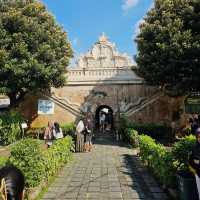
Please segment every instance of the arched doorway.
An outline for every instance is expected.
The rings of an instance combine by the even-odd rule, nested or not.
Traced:
[[[103,113],[105,116],[105,130],[109,130],[108,131],[113,129],[113,112],[112,108],[106,105],[102,105],[100,106],[96,109],[95,116],[95,127],[98,131],[100,128],[100,117]]]

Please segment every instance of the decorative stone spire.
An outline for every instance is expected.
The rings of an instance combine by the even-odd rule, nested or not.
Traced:
[[[108,39],[104,32],[103,32],[101,36],[99,38],[99,42],[102,43],[107,43],[108,41]]]

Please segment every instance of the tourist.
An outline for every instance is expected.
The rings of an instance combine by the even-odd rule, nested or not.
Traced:
[[[100,132],[104,133],[105,127],[105,117],[106,119],[105,113],[101,113],[100,116]]]
[[[199,200],[200,200],[200,128],[196,129],[196,142],[192,148],[192,151],[190,156],[189,159],[190,170],[194,173],[196,181],[199,197]]]
[[[53,133],[53,135],[55,139],[59,139],[63,138],[63,134],[62,129],[59,124],[58,122],[54,122]]]
[[[84,150],[84,136],[85,126],[83,120],[84,119],[80,119],[76,127],[76,133],[75,131],[76,139],[76,143],[75,148],[76,152],[83,152]]]
[[[92,149],[92,143],[93,127],[93,120],[91,114],[89,114],[86,119],[85,121],[85,125],[84,140],[85,141],[84,148],[85,152],[91,151]]]
[[[24,189],[25,183],[24,177],[21,171],[15,167],[13,166],[6,166],[0,169],[0,199],[7,200],[23,200],[24,193]]]
[[[194,136],[195,134],[195,133],[198,127],[198,118],[195,117],[191,125],[191,132]]]
[[[52,122],[51,123],[49,120],[48,125],[45,130],[44,135],[45,144],[47,145],[47,149],[48,148],[52,145],[53,141],[53,130],[54,126]]]

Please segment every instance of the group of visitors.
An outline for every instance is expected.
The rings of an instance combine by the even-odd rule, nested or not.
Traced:
[[[91,114],[88,114],[85,119],[81,118],[78,123],[76,127],[76,133],[75,131],[76,139],[76,147],[75,145],[76,152],[88,152],[92,150],[92,145],[93,127],[93,119]]]
[[[53,140],[55,140],[63,138],[63,133],[61,128],[58,122],[54,122],[54,123],[50,121],[49,120],[48,125],[45,130],[44,135],[45,145],[46,143],[47,147],[49,147],[53,144]]]

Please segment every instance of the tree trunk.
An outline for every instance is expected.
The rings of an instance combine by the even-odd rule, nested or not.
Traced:
[[[10,107],[14,107],[16,104],[17,100],[16,95],[17,97],[16,93],[12,92],[14,93],[9,93],[7,94],[10,100]]]
[[[7,94],[10,99],[10,107],[15,107],[20,103],[27,92],[26,92],[22,90],[18,92],[7,93],[9,94]]]

